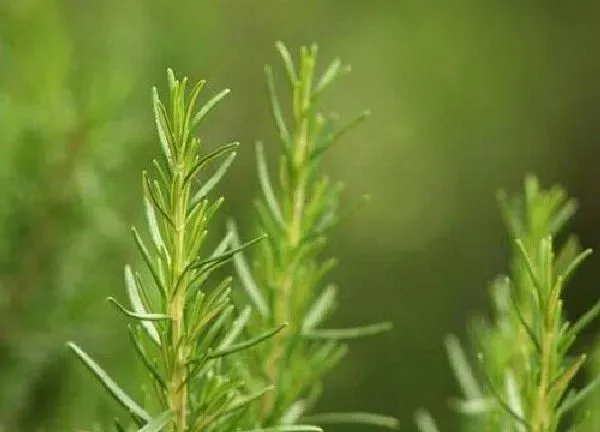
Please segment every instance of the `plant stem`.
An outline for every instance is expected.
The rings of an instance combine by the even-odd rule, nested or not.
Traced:
[[[292,138],[292,168],[289,173],[289,182],[293,189],[286,198],[291,201],[286,205],[282,206],[291,210],[285,229],[284,259],[276,273],[276,299],[274,305],[274,322],[288,322],[290,333],[298,327],[290,311],[290,304],[293,300],[293,286],[294,272],[293,265],[302,237],[303,220],[307,196],[307,160],[311,138],[308,111],[310,109],[311,97],[312,76],[314,71],[314,59],[312,55],[305,55],[303,60],[307,62],[303,75],[294,87],[293,100],[300,100],[300,106],[294,105],[294,113],[295,126]],[[271,353],[267,358],[267,376],[273,382],[277,382],[282,368],[281,362],[286,348],[286,335],[282,333],[275,336],[273,340]],[[262,408],[263,417],[273,416],[277,397],[274,392],[265,397]]]
[[[185,222],[187,203],[189,199],[189,188],[183,184],[184,174],[180,169],[175,175],[174,199],[175,203],[172,217],[176,230],[174,242],[171,287],[172,298],[169,307],[169,313],[172,318],[172,372],[169,387],[169,406],[175,414],[175,432],[184,432],[187,428],[186,414],[187,388],[186,384],[188,348],[185,342],[184,313],[186,290],[182,288],[186,286],[186,280],[179,281],[185,268],[187,259],[185,252],[186,237]]]

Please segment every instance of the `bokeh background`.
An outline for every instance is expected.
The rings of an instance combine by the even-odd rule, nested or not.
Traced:
[[[388,318],[396,323],[393,333],[355,343],[347,360],[329,377],[321,406],[322,410],[375,410],[398,416],[405,431],[415,430],[410,420],[417,407],[429,407],[446,432],[456,427],[447,402],[457,391],[443,351],[442,337],[451,332],[464,336],[470,316],[487,311],[487,282],[507,267],[508,244],[493,198],[499,186],[517,192],[527,171],[537,173],[543,184],[562,183],[580,202],[582,209],[571,224],[586,246],[600,248],[600,54],[600,3],[594,0],[571,2],[528,0],[487,1],[217,0],[171,2],[154,0],[0,0],[0,424],[8,431],[62,431],[89,428],[122,413],[65,350],[64,340],[76,338],[127,388],[135,392],[136,369],[122,322],[104,300],[107,295],[122,296],[122,265],[137,259],[127,228],[141,218],[140,171],[158,151],[150,105],[150,86],[163,85],[167,66],[194,79],[207,78],[211,92],[229,86],[233,92],[201,133],[208,142],[242,141],[239,159],[221,188],[228,201],[224,212],[243,218],[257,188],[252,155],[253,141],[263,139],[275,146],[262,75],[263,63],[278,61],[272,41],[282,39],[293,49],[304,43],[319,42],[321,66],[338,55],[354,68],[330,93],[326,104],[346,119],[368,107],[374,112],[369,120],[329,154],[326,169],[347,184],[346,201],[349,207],[367,192],[372,202],[338,227],[329,250],[342,260],[333,277],[341,287],[341,306],[333,324],[358,324]],[[568,292],[567,309],[571,317],[579,316],[600,294],[600,258],[595,256],[581,269]],[[578,350],[593,345],[598,324],[585,335]]]

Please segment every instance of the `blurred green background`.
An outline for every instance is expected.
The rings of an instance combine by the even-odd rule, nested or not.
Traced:
[[[600,3],[594,0],[571,2],[524,0],[397,1],[239,0],[169,2],[154,0],[0,0],[0,424],[8,431],[61,431],[88,428],[122,413],[65,350],[64,341],[75,337],[127,388],[137,393],[131,350],[121,321],[104,300],[107,295],[122,296],[122,265],[137,259],[127,228],[141,218],[140,171],[158,151],[151,112],[150,86],[163,86],[167,66],[194,79],[207,78],[211,92],[230,86],[232,94],[202,131],[206,141],[214,143],[235,139],[242,142],[239,159],[221,188],[228,201],[224,212],[243,218],[257,187],[253,163],[253,142],[259,138],[275,146],[262,75],[263,63],[278,62],[272,41],[281,39],[293,49],[304,43],[319,42],[321,67],[336,55],[353,65],[353,71],[331,90],[327,104],[346,119],[368,107],[374,115],[329,154],[326,169],[347,184],[346,201],[349,208],[366,192],[372,196],[371,204],[341,224],[329,249],[342,260],[333,277],[341,286],[341,307],[334,324],[361,324],[390,317],[396,325],[393,333],[356,343],[346,361],[329,377],[321,407],[325,410],[375,410],[399,416],[405,430],[413,430],[412,413],[421,405],[430,408],[446,432],[455,429],[447,399],[457,393],[441,342],[449,331],[463,335],[470,316],[487,311],[487,282],[507,267],[508,246],[493,197],[498,187],[519,191],[525,172],[536,172],[545,185],[558,181],[580,200],[582,210],[572,225],[587,247],[600,247],[600,120]],[[599,294],[600,260],[594,256],[574,279],[566,304],[570,316],[580,315]],[[598,324],[582,339],[580,349],[593,343]]]

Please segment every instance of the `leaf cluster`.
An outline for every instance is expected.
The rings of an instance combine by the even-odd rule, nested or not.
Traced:
[[[89,355],[73,342],[68,345],[78,357],[129,415],[140,431],[161,430],[183,431],[238,430],[236,420],[248,405],[270,389],[262,388],[251,394],[245,392],[243,381],[231,377],[223,368],[223,358],[248,348],[281,331],[284,324],[248,340],[238,341],[243,329],[244,315],[237,317],[230,297],[231,277],[214,282],[212,275],[232,258],[238,250],[230,248],[227,236],[212,250],[207,250],[208,228],[223,199],[211,199],[210,194],[233,160],[237,143],[224,144],[213,151],[202,153],[201,141],[191,133],[229,90],[221,91],[196,111],[195,104],[204,82],[198,82],[186,96],[187,79],[177,80],[169,69],[170,108],[165,107],[154,90],[153,101],[156,124],[161,148],[161,158],[153,161],[154,175],[143,172],[144,205],[150,243],[145,241],[136,228],[132,228],[133,238],[144,264],[144,272],[134,272],[129,266],[125,266],[125,284],[131,309],[112,298],[108,299],[127,320],[131,340],[140,361],[146,367],[154,397],[143,407],[124,391]],[[220,158],[225,159],[202,186],[197,184],[197,174]],[[117,421],[116,430],[125,430],[123,424]],[[246,247],[262,238],[258,238],[243,245],[239,249]]]
[[[510,198],[502,191],[498,197],[503,217],[513,241],[510,276],[499,276],[490,287],[494,315],[492,321],[482,318],[475,321],[472,328],[473,342],[477,351],[478,368],[474,370],[457,337],[451,336],[445,341],[451,364],[463,392],[463,398],[452,403],[463,416],[464,430],[480,431],[553,432],[560,430],[578,430],[578,424],[570,422],[570,415],[599,383],[600,378],[591,381],[583,389],[573,389],[573,380],[586,362],[587,354],[574,354],[571,349],[578,335],[600,312],[600,301],[574,322],[569,322],[565,316],[563,302],[565,288],[577,268],[592,252],[588,249],[582,251],[575,237],[569,237],[561,246],[557,246],[557,237],[576,210],[576,203],[559,187],[542,190],[536,178],[529,176],[525,182],[524,195]],[[436,430],[431,418],[421,412],[417,418],[423,432]]]
[[[248,329],[253,333],[279,322],[288,322],[288,328],[260,346],[239,356],[234,363],[250,390],[272,382],[276,388],[247,412],[250,421],[265,425],[293,424],[301,420],[318,424],[337,423],[357,423],[396,428],[396,419],[364,412],[308,414],[321,394],[321,379],[347,352],[345,340],[376,334],[389,329],[392,325],[387,322],[353,328],[335,329],[323,328],[323,324],[337,307],[337,287],[324,281],[336,262],[335,258],[322,258],[330,230],[340,219],[339,204],[342,185],[319,173],[323,155],[349,131],[367,117],[367,112],[338,128],[336,116],[321,114],[322,99],[329,86],[350,69],[337,59],[330,63],[321,75],[316,74],[317,46],[302,47],[297,64],[284,44],[277,42],[276,46],[284,67],[287,86],[291,88],[290,109],[284,110],[277,94],[273,68],[265,66],[266,86],[278,139],[279,159],[276,181],[271,181],[265,149],[262,143],[256,144],[256,161],[260,193],[255,202],[255,231],[268,233],[268,237],[255,248],[248,262],[242,252],[234,257],[236,271],[246,296],[238,300],[241,305],[250,305],[257,313],[249,320]],[[234,247],[239,243],[237,229],[232,221],[229,228]]]

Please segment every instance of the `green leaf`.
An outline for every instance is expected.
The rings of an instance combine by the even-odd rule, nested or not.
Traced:
[[[237,154],[236,152],[232,152],[224,161],[211,177],[204,182],[200,189],[196,192],[191,201],[192,204],[194,204],[206,197],[224,176],[227,171],[235,158],[236,158]]]
[[[303,399],[297,401],[293,403],[281,417],[280,422],[283,425],[292,425],[297,423],[300,418],[308,408],[307,400]]]
[[[149,421],[145,426],[138,430],[138,432],[161,432],[165,426],[169,424],[174,415],[172,411],[168,410],[160,414]]]
[[[527,271],[536,289],[539,301],[543,303],[544,302],[543,289],[542,285],[537,274],[532,261],[528,253],[522,240],[518,239],[514,242],[517,246],[517,250],[519,251],[525,265]]]
[[[211,162],[215,159],[227,153],[231,153],[233,149],[239,147],[239,142],[232,142],[223,145],[211,152],[198,159],[187,174],[183,182],[186,183],[192,178],[205,166]]]
[[[160,101],[157,90],[154,86],[153,91],[153,105],[156,125],[162,150],[167,160],[171,160],[173,144],[171,131],[170,131],[166,113],[164,107]]]
[[[334,412],[330,413],[325,413],[315,414],[302,419],[310,423],[323,424],[358,424],[374,426],[391,429],[397,429],[399,424],[397,419],[392,417],[374,413],[364,412]]]
[[[349,72],[351,68],[348,66],[344,67],[340,59],[336,57],[330,64],[322,75],[317,84],[315,88],[315,93],[318,94],[323,92],[334,80],[338,78],[341,74]]]
[[[257,400],[261,397],[267,392],[273,390],[273,387],[267,387],[252,394],[240,397],[235,400],[224,410],[219,414],[219,418],[230,414],[233,412],[245,407],[253,402]]]
[[[440,432],[433,418],[430,413],[424,410],[419,410],[415,415],[415,422],[420,432]]]
[[[160,277],[154,265],[147,249],[141,237],[134,226],[131,230],[137,247],[140,252],[145,263],[152,276],[155,283],[164,300],[166,297],[166,290]]]
[[[370,116],[370,111],[364,111],[353,119],[348,122],[337,131],[332,133],[325,137],[324,141],[320,143],[311,156],[311,161],[313,161],[321,155],[335,143],[341,139],[345,135],[355,128]]]
[[[446,337],[445,343],[447,354],[454,373],[465,395],[469,399],[477,399],[482,397],[482,393],[480,389],[472,369],[467,359],[467,357],[458,338],[452,334]]]
[[[158,211],[165,221],[167,221],[171,227],[175,228],[175,225],[172,219],[166,210],[164,198],[160,185],[157,180],[151,181],[146,171],[143,171],[142,173],[144,192],[144,196],[149,199],[149,200],[154,207]]]
[[[146,213],[146,217],[152,239],[155,245],[156,249],[160,251],[160,250],[164,249],[164,243],[161,235],[153,205],[150,200],[146,197],[144,197],[144,205]]]
[[[125,268],[125,284],[130,303],[136,313],[140,315],[148,315],[139,294],[139,288],[131,270],[130,266],[126,265]],[[152,340],[160,346],[160,337],[154,325],[150,322],[146,321],[142,321],[142,326]]]
[[[285,226],[285,222],[283,218],[282,214],[269,178],[268,169],[263,146],[259,141],[256,145],[257,168],[259,177],[259,183],[268,207],[273,217],[281,226]]]
[[[573,216],[576,213],[578,205],[576,200],[572,199],[564,204],[559,211],[554,214],[551,219],[548,225],[550,233],[557,233]]]
[[[318,326],[326,317],[334,307],[337,295],[337,287],[333,285],[328,285],[309,309],[304,318],[302,326],[303,332],[309,332]]]
[[[250,318],[251,314],[251,306],[246,306],[237,318],[233,322],[227,334],[223,339],[221,343],[218,348],[218,350],[222,350],[230,346],[237,338],[241,333],[245,327]]]
[[[208,355],[208,357],[212,359],[224,357],[239,351],[247,349],[261,342],[270,338],[282,330],[287,327],[287,323],[283,323],[283,324],[276,328],[268,331],[260,335],[242,342],[235,344],[229,346],[221,349],[218,349]]]
[[[135,333],[138,328],[136,326],[136,330],[130,325],[128,325],[128,331],[132,342],[136,351],[142,362],[158,384],[164,389],[166,389],[166,385],[164,380],[152,362],[148,357],[144,349],[138,340]]]
[[[568,280],[573,273],[585,259],[587,259],[592,253],[592,249],[586,249],[576,256],[569,264],[562,274],[563,282],[564,284]]]
[[[201,120],[212,110],[215,105],[221,101],[224,97],[230,93],[230,89],[224,89],[212,98],[204,105],[202,107],[194,117],[192,121],[192,128],[198,125]]]
[[[217,256],[213,256],[207,259],[197,261],[192,263],[192,268],[201,268],[209,264],[219,264],[228,261],[241,252],[254,244],[267,238],[267,235],[262,235],[251,240],[245,243],[235,247],[227,251],[222,254]]]
[[[266,78],[267,89],[273,118],[281,139],[287,149],[291,143],[291,138],[287,127],[284,118],[276,91],[275,86],[272,69],[269,65],[265,65],[264,69]]]
[[[118,386],[106,372],[87,354],[78,346],[73,342],[68,342],[67,345],[77,356],[81,361],[93,374],[102,385],[121,406],[126,409],[138,426],[141,426],[150,421],[150,415],[142,408]]]
[[[375,335],[392,329],[393,325],[389,322],[382,322],[360,327],[340,329],[319,329],[304,333],[303,336],[308,339],[323,340],[338,340],[353,339],[362,337]]]
[[[216,247],[210,256],[211,260],[225,253],[228,247],[231,243],[232,236],[230,232],[228,231],[223,238]]]
[[[243,254],[239,253],[233,256],[234,265],[243,287],[252,303],[263,318],[269,316],[269,309],[266,301],[262,294],[259,290],[253,278],[248,265],[245,260]],[[228,223],[228,232],[230,232],[232,236],[232,243],[233,247],[239,247],[239,238],[237,234],[237,230],[234,222],[230,220]]]
[[[577,335],[595,319],[600,315],[600,300],[598,300],[591,309],[590,309],[581,317],[576,321],[572,327],[569,332],[570,335],[575,336]]]
[[[593,394],[597,388],[600,388],[600,374],[590,382],[582,389],[576,393],[566,398],[562,405],[558,408],[558,414],[559,418],[563,416],[569,412],[585,399],[587,397]]]
[[[170,321],[172,318],[169,316],[164,314],[148,313],[139,313],[133,312],[127,309],[122,305],[118,301],[112,297],[108,297],[107,300],[111,303],[116,306],[118,310],[122,312],[125,315],[131,318],[144,322],[149,321],[153,322],[158,321]]]
[[[291,84],[294,85],[297,80],[297,76],[291,55],[285,45],[280,41],[276,41],[275,46],[279,53],[282,59],[289,79]]]

